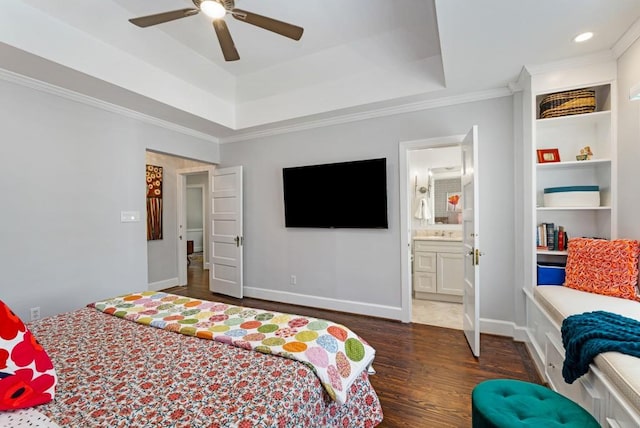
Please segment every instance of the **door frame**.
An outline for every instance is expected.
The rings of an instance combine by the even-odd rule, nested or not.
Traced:
[[[176,169],[177,189],[177,220],[176,224],[178,237],[177,244],[178,285],[183,286],[187,285],[187,261],[186,238],[186,213],[187,209],[186,202],[187,176],[196,174],[207,173],[207,183],[211,182],[215,165],[205,166]],[[203,260],[207,260],[209,249],[207,247],[205,234],[207,234],[210,226],[210,217],[211,213],[207,212],[203,217]],[[203,210],[206,205],[206,200],[203,198]],[[206,269],[209,267],[206,264],[202,266]],[[180,239],[181,235],[185,239]]]
[[[408,152],[423,149],[427,149],[457,146],[461,144],[467,134],[460,134],[451,136],[405,141],[399,142],[399,182],[400,204],[400,244],[401,266],[401,321],[406,323],[411,322],[412,312],[412,300],[411,261],[410,254],[411,244],[410,240],[411,224],[411,212],[410,201],[408,196],[411,189],[408,164]]]

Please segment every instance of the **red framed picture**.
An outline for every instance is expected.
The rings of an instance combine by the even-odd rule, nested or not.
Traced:
[[[537,149],[537,157],[538,163],[560,162],[559,150],[556,148],[551,149]]]

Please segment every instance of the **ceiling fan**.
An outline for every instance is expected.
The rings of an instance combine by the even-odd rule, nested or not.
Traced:
[[[130,19],[131,23],[139,27],[147,27],[195,15],[201,12],[213,19],[212,23],[222,50],[223,55],[226,61],[234,61],[240,58],[226,23],[223,18],[228,14],[239,20],[295,40],[300,40],[304,30],[300,27],[274,19],[236,8],[234,0],[192,0],[196,8],[187,8]]]

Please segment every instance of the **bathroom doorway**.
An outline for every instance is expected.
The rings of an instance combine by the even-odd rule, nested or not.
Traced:
[[[463,330],[462,290],[463,284],[462,226],[461,175],[462,153],[460,144],[464,136],[447,137],[401,143],[400,148],[401,174],[401,231],[403,238],[403,300],[411,309],[407,321]]]

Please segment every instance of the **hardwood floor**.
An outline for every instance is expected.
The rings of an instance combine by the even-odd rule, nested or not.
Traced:
[[[176,287],[166,290],[175,294],[245,306],[328,319],[344,324],[368,341],[377,350],[374,364],[377,374],[369,377],[383,405],[384,419],[380,427],[471,427],[471,391],[476,384],[486,379],[499,378],[511,378],[537,383],[542,383],[524,344],[515,342],[508,338],[481,334],[481,355],[479,359],[473,358],[462,331],[419,324],[407,324],[383,319],[247,298],[241,300],[211,293],[208,289],[208,273],[192,263],[188,270],[189,282],[188,287]]]

